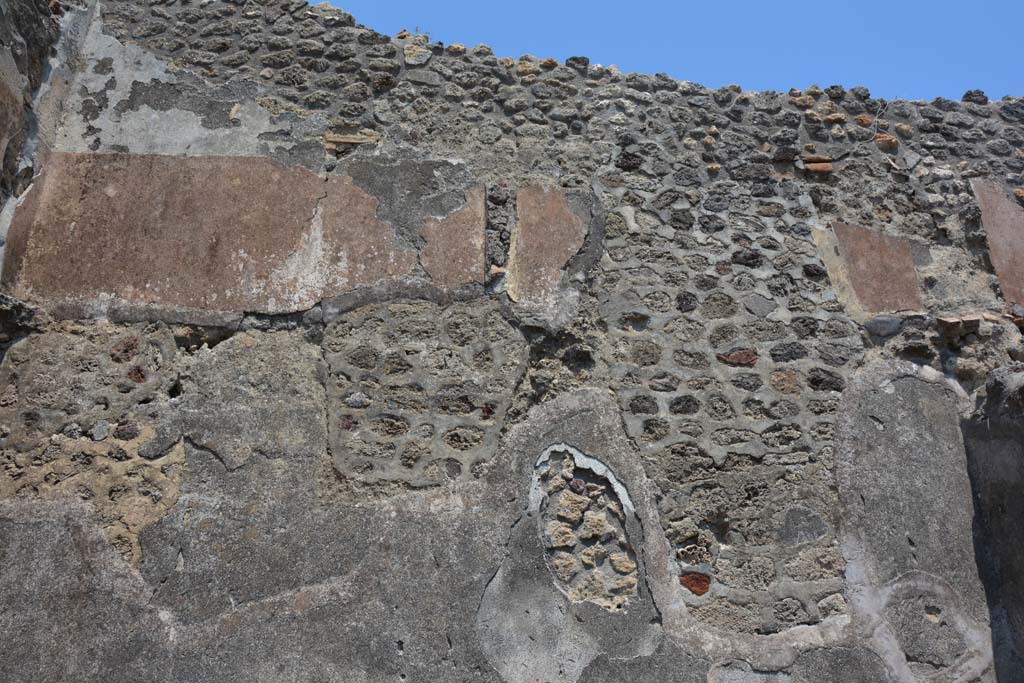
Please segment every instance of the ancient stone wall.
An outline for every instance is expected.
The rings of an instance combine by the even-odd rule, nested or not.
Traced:
[[[0,277],[0,646],[0,679],[15,681],[659,681],[713,683],[1023,682],[1019,533],[1012,520],[1023,492],[1018,363],[1024,359],[1024,98],[882,101],[862,87],[747,93],[569,60],[497,57],[485,46],[440,45],[421,35],[381,36],[338,8],[295,0],[83,0],[50,6],[25,2],[3,7],[2,36],[34,36],[12,46],[22,103],[8,119]]]

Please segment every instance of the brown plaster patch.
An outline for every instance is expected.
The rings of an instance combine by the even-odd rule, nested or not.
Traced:
[[[399,247],[392,227],[376,217],[378,200],[356,187],[348,177],[322,178],[303,168],[287,167],[261,157],[178,157],[150,155],[53,153],[44,175],[15,213],[3,276],[4,285],[19,297],[39,302],[114,301],[170,307],[279,313],[305,310],[323,298],[413,273],[416,252]]]
[[[476,186],[466,191],[466,205],[443,219],[427,218],[421,233],[426,243],[421,252],[421,263],[434,284],[445,289],[454,289],[462,285],[474,283],[485,284],[485,258],[486,194],[484,186]]]
[[[982,221],[986,234],[991,260],[997,274],[1004,297],[1009,303],[1024,304],[1024,208],[1008,196],[1002,187],[988,179],[976,178],[970,181],[982,212]]]
[[[909,241],[881,233],[856,224],[836,223],[832,225],[836,240],[836,245],[845,271],[842,276],[832,279],[845,280],[852,289],[861,310],[867,313],[920,309],[921,304],[915,269]]]
[[[584,221],[571,210],[561,188],[534,185],[521,188],[517,196],[517,209],[518,221],[511,238],[507,286],[508,295],[516,302],[535,307],[551,307],[558,299],[563,267],[582,247],[587,231]]]

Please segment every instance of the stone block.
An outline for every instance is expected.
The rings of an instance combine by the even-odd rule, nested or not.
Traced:
[[[958,395],[939,374],[920,370],[908,363],[878,363],[859,369],[843,395],[837,432],[836,453],[844,555],[851,587],[851,608],[856,619],[880,623],[875,639],[884,644],[888,666],[909,676],[940,669],[950,675],[955,669],[967,681],[980,674],[990,665],[988,605],[976,557],[972,492],[960,422]],[[794,674],[794,680],[835,680],[817,674],[804,679]]]

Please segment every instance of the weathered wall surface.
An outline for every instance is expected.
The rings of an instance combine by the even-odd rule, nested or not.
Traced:
[[[0,679],[15,681],[678,681],[706,683],[1019,683],[1022,673],[1019,501],[1024,494],[1016,362],[1024,359],[1024,100],[966,93],[962,101],[878,101],[865,88],[746,92],[609,69],[588,62],[498,58],[485,46],[439,45],[420,35],[381,36],[339,9],[297,1],[87,0],[63,6],[59,32],[43,4],[3,5],[3,35],[43,36],[16,66],[26,132],[6,145],[21,180],[5,184],[0,318]]]
[[[2,163],[2,176],[0,180],[0,190],[5,200],[12,192],[20,192],[31,178],[32,169],[21,164],[21,148],[30,139],[34,124],[31,105],[32,93],[38,89],[44,77],[50,51],[58,36],[58,26],[52,10],[44,0],[5,0],[0,6],[0,159]]]

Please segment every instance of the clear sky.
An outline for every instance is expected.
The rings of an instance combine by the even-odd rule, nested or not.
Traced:
[[[525,53],[562,60],[571,55],[587,56],[595,63],[616,65],[624,71],[660,72],[713,87],[736,83],[747,89],[783,91],[815,84],[867,85],[875,97],[929,99],[940,96],[958,100],[967,89],[981,88],[994,100],[1006,95],[1024,95],[1024,0],[737,0],[673,1],[631,0],[510,0],[335,0],[331,3],[354,14],[358,22],[385,33],[417,29],[444,43],[489,44],[498,56],[518,56]]]

